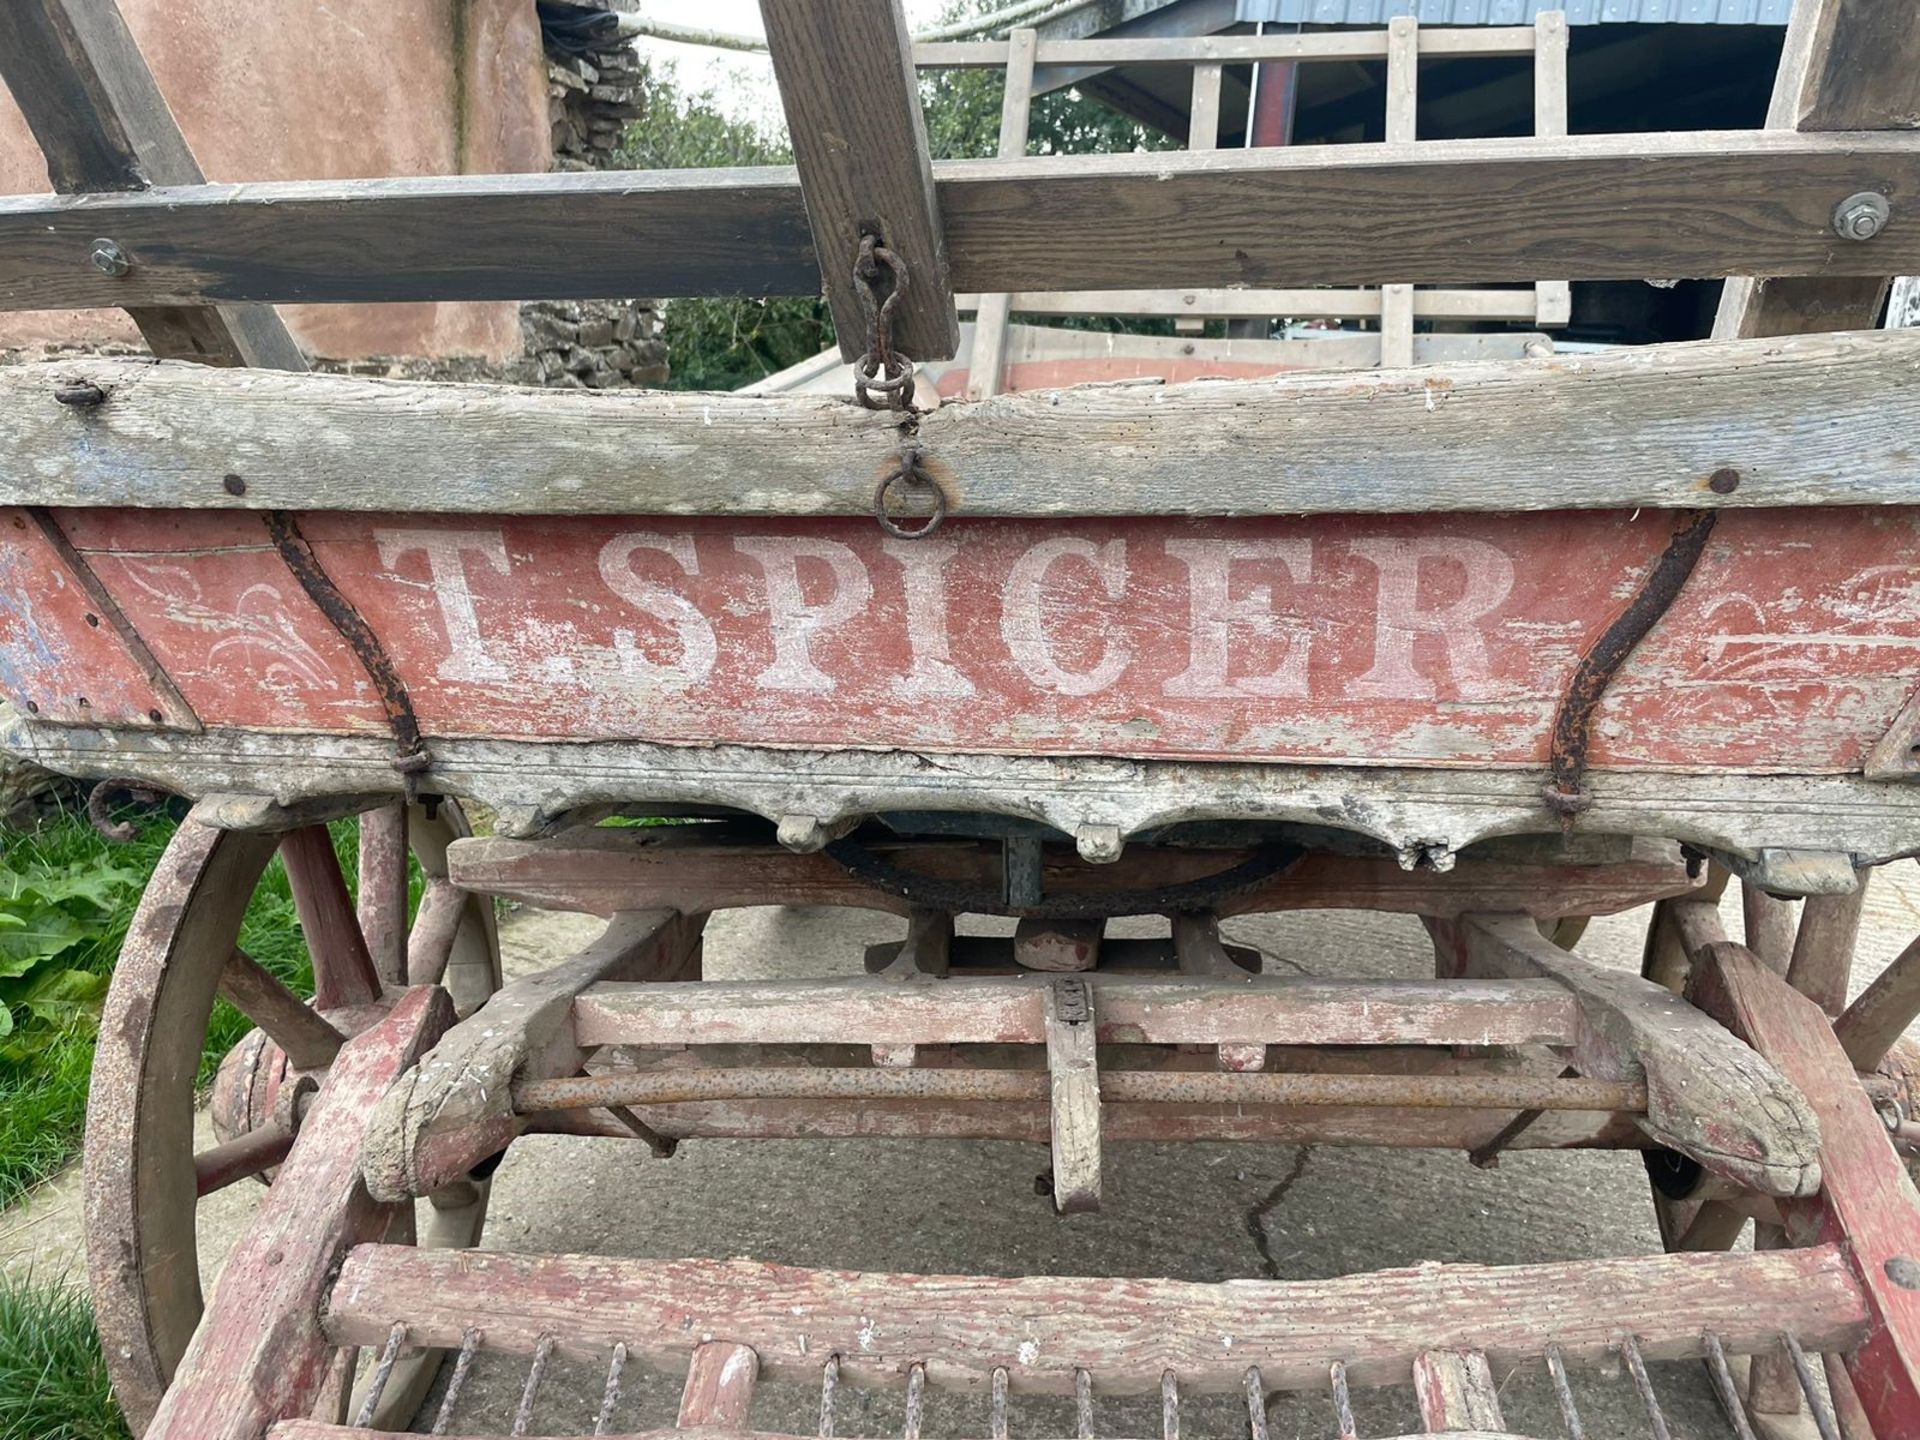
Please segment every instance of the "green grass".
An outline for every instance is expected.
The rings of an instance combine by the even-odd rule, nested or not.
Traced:
[[[108,1377],[92,1315],[82,1292],[61,1284],[0,1277],[0,1440],[128,1440],[128,1430],[112,1398]]]
[[[78,877],[88,895],[68,902],[53,921],[74,931],[69,942],[27,975],[0,982],[0,1003],[9,1006],[10,1032],[0,1039],[0,1209],[17,1202],[28,1189],[71,1161],[79,1147],[100,1000],[144,885],[176,827],[166,817],[140,816],[140,837],[124,846],[104,839],[80,816],[63,816],[35,833],[0,832],[0,873],[13,878],[11,889],[0,887],[0,921],[17,914],[45,927],[46,904],[22,900],[37,884],[49,894]],[[299,931],[284,868],[274,859],[251,903],[241,934],[241,947],[301,994],[311,994],[311,963]],[[217,1002],[205,1046],[200,1082],[209,1084],[220,1059],[250,1028],[248,1020],[224,1002]],[[350,822],[333,827],[334,844],[351,887],[357,878],[357,827]],[[67,977],[57,990],[44,982],[52,975]],[[72,998],[56,1005],[44,997],[55,993]],[[23,998],[37,988],[41,1000]]]

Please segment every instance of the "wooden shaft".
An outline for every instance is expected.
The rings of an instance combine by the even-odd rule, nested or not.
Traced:
[[[1822,1007],[1831,1016],[1839,1016],[1846,1006],[1857,935],[1871,873],[1862,870],[1857,888],[1851,894],[1810,896],[1803,903],[1802,915],[1787,973],[1788,982]]]
[[[436,878],[427,882],[412,930],[407,936],[406,982],[413,985],[441,983],[471,900],[469,894],[448,881]]]
[[[280,838],[280,851],[314,969],[316,1008],[324,1009],[370,1004],[380,996],[381,984],[370,957],[326,826],[316,825],[289,831]]]
[[[1873,1072],[1920,1013],[1920,938],[1909,944],[1835,1021],[1835,1033],[1857,1071]]]
[[[321,1069],[330,1064],[347,1037],[250,956],[235,947],[221,974],[219,993],[258,1026],[280,1047],[292,1069]]]
[[[1110,1071],[1098,1077],[1101,1100],[1126,1103],[1299,1105],[1644,1112],[1646,1087],[1629,1082],[1511,1076],[1436,1076]],[[925,1101],[1031,1101],[1049,1098],[1048,1075],[1029,1071],[748,1067],[744,1068],[619,1072],[583,1077],[521,1081],[512,1088],[516,1112],[524,1115],[546,1110],[670,1104],[734,1099],[907,1099]]]
[[[1745,943],[1748,949],[1777,973],[1785,975],[1790,961],[1797,922],[1796,902],[1768,894],[1752,883],[1742,880],[1741,893]]]
[[[758,1374],[758,1357],[749,1346],[721,1341],[709,1341],[696,1346],[687,1370],[677,1422],[678,1428],[715,1427],[731,1430],[746,1430],[750,1425],[753,1393]]]
[[[196,1196],[203,1197],[284,1162],[294,1143],[293,1133],[271,1127],[264,1127],[223,1143],[194,1157]]]
[[[355,910],[375,972],[383,983],[398,985],[408,982],[407,928],[409,857],[407,837],[407,808],[404,802],[394,801],[361,815],[359,830],[359,891]]]

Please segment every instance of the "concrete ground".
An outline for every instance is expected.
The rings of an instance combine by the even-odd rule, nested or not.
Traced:
[[[692,1142],[664,1163],[637,1146],[541,1135],[518,1142],[497,1175],[485,1243],[493,1248],[653,1257],[736,1257],[823,1267],[949,1273],[1169,1276],[1195,1280],[1321,1278],[1430,1261],[1505,1264],[1659,1251],[1639,1159],[1627,1154],[1518,1152],[1487,1173],[1453,1153],[1217,1144],[1112,1146],[1103,1211],[1063,1220],[1033,1189],[1047,1156],[1037,1147],[987,1142]],[[854,912],[762,909],[719,915],[707,931],[707,972],[714,977],[855,973],[865,944],[900,937],[902,921]],[[1260,948],[1271,971],[1409,977],[1432,973],[1424,932],[1412,918],[1337,912],[1233,920],[1228,939]],[[0,1221],[0,1261],[54,1272],[80,1255],[75,1185],[69,1177]],[[1861,939],[1856,989],[1920,930],[1920,873],[1903,864],[1878,875]],[[592,937],[597,921],[521,911],[502,927],[510,974],[537,968]],[[1728,1434],[1700,1366],[1655,1366],[1654,1381],[1675,1440]],[[541,1390],[531,1434],[591,1432],[605,1376],[557,1364]],[[1624,1375],[1586,1374],[1574,1377],[1589,1437],[1649,1434],[1638,1398]],[[460,1411],[463,1429],[507,1431],[525,1375],[522,1364],[481,1358]],[[1502,1395],[1509,1428],[1541,1438],[1565,1433],[1543,1377],[1520,1377]],[[679,1384],[629,1372],[617,1418],[622,1430],[672,1424]],[[210,1276],[258,1193],[241,1185],[202,1206],[201,1256]],[[1382,1436],[1419,1430],[1410,1391],[1355,1393],[1360,1434]],[[1274,1398],[1268,1417],[1275,1440],[1334,1434],[1327,1397]],[[1638,965],[1644,913],[1597,920],[1580,951],[1622,966]],[[766,1385],[754,1409],[757,1426],[813,1434],[817,1394]],[[842,1392],[838,1434],[898,1434],[899,1396]],[[1096,1414],[1101,1435],[1158,1435],[1159,1402],[1100,1400]],[[1245,1435],[1245,1404],[1199,1398],[1182,1412],[1187,1435]],[[926,1424],[931,1434],[986,1434],[985,1400],[935,1397]],[[1016,1399],[1013,1435],[1073,1434],[1070,1406]],[[1728,903],[1727,926],[1739,934],[1737,902]]]

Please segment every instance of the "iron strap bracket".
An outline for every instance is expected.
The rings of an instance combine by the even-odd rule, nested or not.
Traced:
[[[1541,790],[1547,806],[1567,825],[1594,802],[1584,783],[1592,726],[1598,706],[1621,667],[1662,618],[1690,578],[1716,525],[1717,509],[1682,511],[1673,535],[1633,600],[1584,654],[1561,701],[1552,727],[1547,780]]]
[[[290,511],[269,510],[263,513],[266,527],[281,558],[309,598],[353,652],[371,682],[398,748],[392,766],[404,776],[408,800],[417,798],[419,776],[432,765],[432,756],[426,751],[416,714],[404,684],[373,630],[325,572]]]

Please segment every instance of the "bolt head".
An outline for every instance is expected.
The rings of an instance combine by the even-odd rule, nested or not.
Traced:
[[[94,240],[90,250],[90,259],[95,268],[107,275],[116,277],[128,274],[132,264],[117,243],[106,237]]]
[[[1889,1258],[1884,1264],[1883,1269],[1888,1278],[1903,1289],[1920,1290],[1920,1263],[1909,1257],[1901,1255]]]
[[[1875,238],[1884,230],[1891,217],[1891,207],[1886,197],[1876,192],[1861,192],[1846,198],[1836,208],[1833,219],[1835,231],[1843,238],[1856,241],[1865,241]]]

